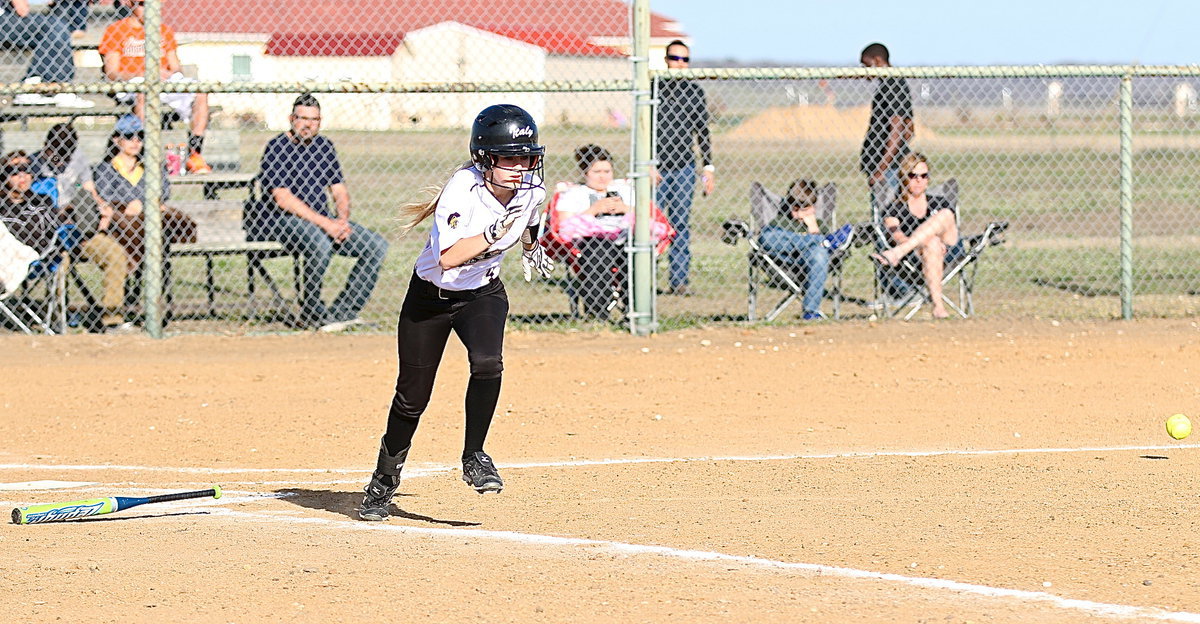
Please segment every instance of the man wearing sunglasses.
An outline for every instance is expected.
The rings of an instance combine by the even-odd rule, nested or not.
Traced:
[[[699,83],[684,79],[668,78],[656,82],[656,97],[658,104],[656,118],[656,145],[658,166],[653,175],[658,185],[656,201],[677,233],[669,250],[669,294],[685,296],[690,295],[690,215],[697,175],[695,147],[699,148],[704,196],[711,195],[716,185],[706,95]],[[688,69],[691,52],[684,42],[676,40],[667,45],[665,58],[668,69]]]
[[[898,188],[897,168],[900,162],[909,152],[909,145],[914,133],[913,110],[910,89],[906,79],[888,77],[879,80],[872,99],[869,124],[860,155],[860,169],[867,177],[867,186],[873,189],[882,181],[892,188]],[[889,50],[882,43],[872,43],[864,48],[860,56],[860,61],[863,67],[891,67]]]

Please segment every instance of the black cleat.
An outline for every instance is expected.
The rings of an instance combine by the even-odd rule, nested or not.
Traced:
[[[477,451],[463,459],[463,480],[480,494],[491,492],[499,493],[503,488],[503,482],[491,458],[485,452]]]
[[[368,521],[384,521],[390,516],[388,509],[392,498],[398,488],[399,481],[396,477],[375,473],[370,482],[364,489],[365,496],[358,513],[360,519]]]
[[[358,513],[360,519],[368,521],[382,521],[387,519],[390,515],[388,508],[400,482],[400,474],[407,456],[409,447],[394,455],[389,455],[385,446],[381,441],[380,449],[376,468],[368,485],[364,488],[365,496]]]

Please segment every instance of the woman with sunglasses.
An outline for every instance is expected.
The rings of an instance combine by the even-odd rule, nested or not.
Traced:
[[[143,229],[144,225],[143,204],[145,196],[145,171],[142,160],[144,127],[140,119],[133,115],[126,115],[119,119],[110,138],[110,144],[104,161],[94,166],[93,177],[100,214],[98,231],[109,232],[122,244],[130,258],[131,269],[140,265],[143,254]],[[188,215],[166,205],[160,205],[163,239],[167,243],[195,242],[196,224]],[[170,199],[170,186],[165,167],[161,172],[161,202]]]
[[[125,115],[116,122],[105,159],[93,167],[93,178],[100,217],[97,231],[108,233],[120,243],[128,255],[131,271],[138,268],[144,254],[144,219],[145,177],[147,173],[143,165],[143,123],[135,115]],[[196,224],[190,217],[174,208],[161,203],[160,208],[164,246],[174,243],[194,242],[196,238]],[[161,171],[161,202],[170,198],[170,188],[165,165]],[[169,274],[169,267],[164,267],[164,273]]]
[[[483,449],[501,388],[503,334],[510,303],[499,274],[502,256],[520,243],[525,280],[535,271],[547,278],[553,267],[538,241],[539,207],[546,197],[542,174],[543,145],[539,144],[537,124],[525,110],[513,105],[495,105],[482,110],[474,121],[469,144],[470,161],[461,166],[431,201],[404,207],[401,212],[409,217],[408,229],[433,216],[429,239],[416,261],[398,321],[397,334],[399,370],[377,463],[358,514],[362,520],[379,521],[389,518],[389,505],[397,487],[420,417],[431,398],[435,376],[452,329],[466,346],[470,373],[465,400],[465,436],[462,456],[463,480],[478,493],[500,492],[504,484],[491,458]]]
[[[942,281],[945,265],[961,252],[955,210],[944,197],[927,195],[929,184],[930,169],[926,157],[919,152],[911,152],[901,160],[899,171],[902,182],[900,197],[883,209],[883,225],[895,246],[871,255],[872,260],[882,265],[894,267],[900,265],[904,257],[915,251],[930,295],[933,318],[946,318],[948,314],[942,298]]]

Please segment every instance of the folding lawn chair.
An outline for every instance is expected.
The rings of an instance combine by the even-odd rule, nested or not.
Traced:
[[[565,183],[559,183],[542,216],[540,241],[549,257],[564,268],[565,279],[562,283],[569,300],[570,313],[572,317],[579,318],[583,307],[582,296],[578,284],[581,278],[579,259],[581,252],[571,239],[561,233],[561,221],[558,215],[557,204],[562,193],[575,185]],[[626,296],[628,285],[620,277],[620,267],[613,266],[611,270],[612,279],[609,285],[611,296],[606,305],[606,311],[611,313],[615,308],[626,306]],[[674,229],[670,227],[665,215],[656,206],[652,206],[653,220],[663,225],[667,234],[659,240],[654,249],[656,257],[665,253],[675,235]]]
[[[71,225],[61,226],[56,233],[56,243],[52,248],[41,254],[16,240],[4,224],[0,221],[0,273],[4,274],[0,282],[0,314],[25,334],[33,334],[35,326],[48,335],[62,333],[66,326],[66,280],[69,251],[80,243],[77,230]],[[24,277],[20,276],[21,266],[25,266]],[[40,299],[35,296],[39,290],[42,295]]]
[[[960,251],[952,255],[945,267],[942,280],[943,290],[942,298],[946,305],[964,319],[974,314],[973,296],[978,261],[986,249],[1004,242],[1004,234],[1008,226],[1008,221],[990,221],[982,233],[966,236],[960,231],[958,247]],[[909,254],[895,267],[875,266],[875,291],[877,306],[885,316],[901,316],[905,320],[911,319],[930,298],[919,260],[915,254]],[[872,207],[872,225],[878,250],[890,248],[893,244],[883,226],[882,210],[896,199],[896,190],[881,182],[874,188],[874,196],[879,200]],[[941,184],[932,186],[927,191],[927,196],[942,196],[954,210],[956,225],[961,223],[961,205],[959,201],[959,186],[956,179],[952,178]],[[956,298],[946,293],[957,290]],[[956,289],[950,287],[952,281],[957,281]]]
[[[798,275],[767,253],[759,241],[760,232],[779,214],[783,198],[767,189],[757,181],[750,186],[750,223],[737,219],[724,222],[722,239],[726,244],[735,245],[739,239],[746,239],[748,244],[748,318],[752,321],[758,320],[757,314],[759,290],[763,287],[782,290],[784,295],[765,317],[766,322],[774,320],[793,302],[803,297],[804,275]],[[842,289],[842,268],[856,242],[857,226],[852,226],[848,240],[831,251],[827,278],[824,287],[826,297],[832,300],[834,318],[840,318],[841,305],[845,298]],[[817,220],[837,230],[836,210],[837,188],[834,183],[827,183],[818,189],[817,202],[814,207]]]

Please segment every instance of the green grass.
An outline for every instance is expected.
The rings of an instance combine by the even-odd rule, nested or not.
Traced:
[[[1116,152],[1093,149],[1013,150],[959,149],[930,154],[935,182],[954,176],[961,183],[961,215],[964,234],[978,233],[991,220],[1009,220],[1009,246],[991,249],[979,266],[975,300],[980,317],[1110,318],[1119,314],[1119,160]],[[812,146],[799,141],[748,141],[729,138],[722,120],[715,129],[719,187],[712,197],[697,197],[693,209],[694,298],[659,297],[657,307],[664,330],[746,318],[746,249],[720,243],[721,223],[730,218],[748,218],[747,194],[753,180],[781,192],[793,178],[806,177],[838,183],[838,221],[859,222],[870,219],[866,184],[857,169],[857,146]],[[398,206],[422,199],[425,188],[438,185],[468,156],[462,132],[329,132],[339,151],[353,199],[354,219],[384,234],[392,245],[379,284],[364,315],[387,330],[393,326],[415,258],[426,240],[427,224],[402,237]],[[1135,310],[1150,317],[1194,314],[1200,289],[1200,227],[1194,209],[1195,190],[1200,184],[1200,151],[1156,148],[1134,153]],[[515,326],[530,328],[576,326],[561,287],[554,282],[523,283],[515,254],[504,266]],[[604,145],[616,154],[618,171],[628,170],[629,131],[604,128],[546,128],[541,135],[547,146],[546,177],[551,182],[578,179],[570,151],[586,141]],[[222,258],[215,264],[223,316],[213,321],[178,324],[181,331],[232,328],[273,331],[283,327],[271,319],[261,323],[246,310],[244,259]],[[177,300],[192,305],[204,304],[203,264],[196,258],[176,262]],[[862,248],[846,263],[845,291],[852,296],[869,300],[873,295],[871,268]],[[245,130],[241,136],[243,170],[256,171],[263,144],[275,133]],[[293,296],[290,261],[278,258],[266,264],[287,296]],[[337,294],[351,263],[335,258],[324,290],[327,300]],[[871,310],[850,304],[842,312],[850,318],[867,318]],[[977,136],[1013,136],[1011,129],[974,129]],[[781,320],[794,322],[800,308],[795,305]],[[665,257],[659,261],[658,282],[665,283]]]

